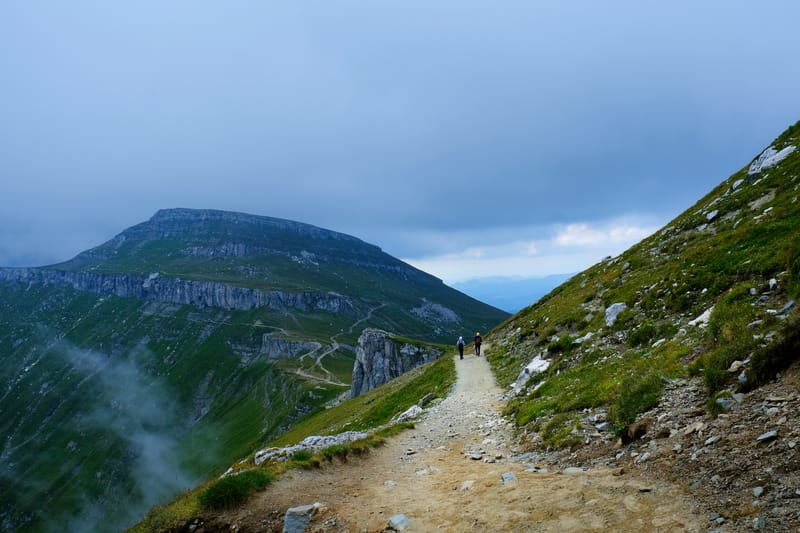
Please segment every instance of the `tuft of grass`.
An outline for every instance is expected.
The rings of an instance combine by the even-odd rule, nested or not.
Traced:
[[[747,392],[767,383],[775,378],[777,373],[787,368],[794,362],[800,359],[800,316],[796,311],[780,331],[777,339],[767,346],[759,349],[754,353],[751,359],[751,366],[748,376],[748,380],[740,386],[740,392]]]
[[[253,492],[266,488],[275,478],[272,473],[264,469],[255,469],[227,476],[214,482],[197,497],[202,508],[213,510],[229,508],[244,503]]]
[[[657,405],[663,388],[663,382],[658,372],[652,371],[626,381],[623,385],[620,392],[609,413],[616,432],[635,421],[638,415]]]

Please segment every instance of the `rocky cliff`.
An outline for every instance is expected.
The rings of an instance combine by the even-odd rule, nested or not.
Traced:
[[[415,344],[399,341],[386,332],[378,329],[366,329],[359,338],[356,348],[356,360],[354,366],[352,378],[351,396],[356,397],[407,372],[412,369],[439,358],[444,352],[432,346]]]
[[[356,311],[350,299],[336,293],[268,291],[235,286],[218,282],[207,282],[164,277],[154,274],[147,277],[125,274],[105,274],[33,268],[0,268],[0,281],[70,285],[76,289],[97,293],[169,303],[193,305],[201,307],[218,307],[233,310],[245,310],[264,308],[280,311],[291,309],[303,311],[318,311],[355,315]]]

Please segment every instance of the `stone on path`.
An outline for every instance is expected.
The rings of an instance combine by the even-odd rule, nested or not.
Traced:
[[[517,478],[513,472],[507,472],[502,474],[501,478],[504,485],[509,484],[516,481]]]
[[[394,530],[398,531],[402,531],[410,525],[410,519],[403,514],[397,514],[390,517],[388,525]]]
[[[290,508],[288,509],[285,515],[284,520],[283,533],[303,533],[309,525],[311,520],[322,504],[317,503]]]

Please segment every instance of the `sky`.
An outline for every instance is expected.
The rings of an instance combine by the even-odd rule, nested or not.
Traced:
[[[609,255],[616,255],[671,220],[767,147],[785,128],[800,119],[800,41],[797,37],[800,1],[497,1],[273,1],[141,0],[136,2],[11,0],[0,4],[0,266],[32,266],[64,261],[151,217],[158,209],[178,207],[230,210],[295,220],[354,235],[451,283],[486,277],[537,277],[582,270]]]

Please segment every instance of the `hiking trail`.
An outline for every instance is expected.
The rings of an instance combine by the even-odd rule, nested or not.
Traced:
[[[537,461],[537,456],[514,448],[512,430],[500,414],[503,406],[502,395],[485,358],[469,354],[461,361],[456,354],[457,383],[447,398],[427,409],[414,428],[389,439],[385,446],[372,450],[368,455],[315,470],[292,470],[265,491],[252,497],[245,507],[209,520],[196,531],[230,531],[235,524],[237,531],[281,531],[285,509],[317,502],[322,503],[307,532],[386,532],[390,518],[401,513],[411,520],[404,532],[522,531],[543,532],[585,531],[638,531],[665,532],[706,531],[709,520],[692,506],[692,502],[679,487],[664,482],[633,477],[621,469],[582,470],[577,468],[555,469]]]

